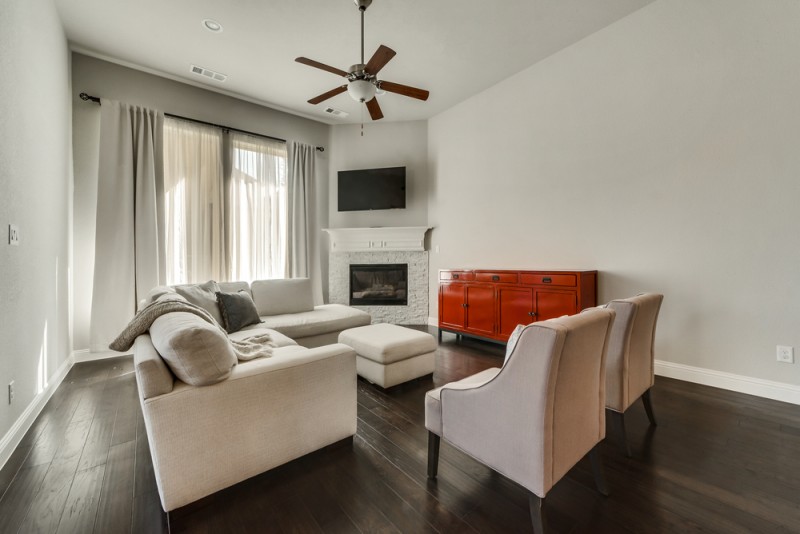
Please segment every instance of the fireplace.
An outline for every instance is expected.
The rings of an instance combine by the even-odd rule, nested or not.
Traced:
[[[349,301],[350,305],[406,306],[408,302],[408,264],[350,264],[350,296]]]

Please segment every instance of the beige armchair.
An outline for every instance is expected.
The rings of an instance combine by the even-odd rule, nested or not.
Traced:
[[[662,294],[642,294],[626,299],[613,300],[606,307],[616,312],[616,318],[610,334],[606,371],[606,407],[610,411],[612,420],[619,430],[625,453],[630,457],[631,453],[625,429],[624,412],[637,400],[641,398],[650,422],[655,427],[656,421],[651,404],[650,389],[654,383],[654,342],[657,319],[663,298]]]
[[[428,476],[434,479],[437,474],[440,437],[498,472],[520,484],[530,491],[531,516],[535,532],[542,533],[544,528],[542,505],[547,492],[583,457],[589,452],[598,490],[607,495],[596,445],[605,437],[605,361],[608,339],[615,312],[607,309],[595,309],[585,313],[531,324],[524,329],[502,368],[493,368],[428,392],[425,401],[425,424],[429,431]]]

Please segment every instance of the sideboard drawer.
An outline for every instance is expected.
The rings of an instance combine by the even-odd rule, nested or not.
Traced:
[[[576,275],[572,274],[541,274],[523,273],[521,276],[521,283],[525,284],[558,286],[565,287],[575,287],[577,284]]]
[[[467,281],[471,281],[475,280],[475,273],[470,271],[440,271],[440,280],[452,280]]]
[[[518,273],[514,272],[492,272],[483,271],[475,273],[476,281],[483,282],[513,283],[518,283]]]

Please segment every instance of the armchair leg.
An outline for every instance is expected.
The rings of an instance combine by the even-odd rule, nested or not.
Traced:
[[[534,534],[544,534],[545,521],[544,506],[544,499],[530,492],[529,500],[530,512]]]
[[[610,413],[615,425],[618,429],[618,433],[620,437],[623,450],[627,457],[632,457],[630,446],[628,442],[624,418],[624,413],[610,410],[606,413]]]
[[[434,479],[437,477],[438,469],[438,461],[440,441],[440,436],[434,433],[429,431],[428,436],[428,460],[427,475],[429,479]]]
[[[650,395],[650,389],[647,389],[641,397],[649,420],[652,426],[657,426],[657,424],[652,407]]]
[[[601,459],[598,452],[598,448],[596,445],[589,453],[591,463],[596,486],[599,493],[607,497],[609,494],[605,478]]]

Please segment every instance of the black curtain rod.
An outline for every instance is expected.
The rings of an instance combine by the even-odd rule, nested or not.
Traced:
[[[190,118],[168,113],[164,113],[165,116],[178,119],[197,123],[219,128],[226,130],[239,132],[249,135],[266,138],[282,142],[286,142],[286,139],[279,138],[257,133],[247,131],[231,127],[208,122]],[[82,100],[94,102],[100,105],[101,101],[99,97],[92,96],[83,92],[78,95]],[[324,147],[317,145],[316,150],[324,153]]]

